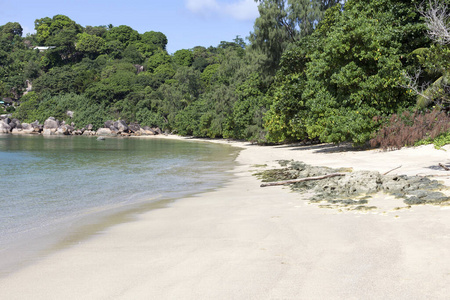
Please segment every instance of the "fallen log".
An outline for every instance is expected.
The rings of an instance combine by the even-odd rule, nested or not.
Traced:
[[[326,175],[313,177],[309,177],[297,179],[282,181],[265,183],[261,184],[260,187],[275,186],[283,185],[287,184],[291,184],[295,183],[308,181],[319,180],[333,177],[340,176],[345,176],[345,173],[333,173]]]
[[[447,167],[441,163],[439,163],[439,166],[446,170],[446,171],[450,171],[450,168]]]

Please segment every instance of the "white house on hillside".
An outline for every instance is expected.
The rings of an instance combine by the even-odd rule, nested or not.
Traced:
[[[46,50],[56,48],[56,46],[36,46],[32,48],[34,49],[38,49],[40,53],[41,52],[46,51]]]

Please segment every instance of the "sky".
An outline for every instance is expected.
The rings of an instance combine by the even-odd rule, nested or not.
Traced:
[[[252,0],[127,0],[17,0],[0,0],[0,26],[10,22],[19,22],[24,30],[24,36],[28,33],[34,33],[34,21],[39,18],[50,17],[60,14],[65,15],[84,27],[88,25],[93,26],[114,24],[114,26],[127,25],[141,33],[148,31],[159,31],[165,34],[168,39],[167,49],[170,54],[181,49],[190,49],[196,46],[216,46],[222,41],[231,41],[238,36],[245,39],[253,29],[253,24],[258,15],[257,4]]]

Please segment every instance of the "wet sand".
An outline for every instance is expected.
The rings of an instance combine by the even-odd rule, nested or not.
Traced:
[[[306,196],[294,193],[285,187],[260,188],[260,182],[252,173],[277,165],[276,160],[292,159],[315,165],[334,167],[351,167],[357,170],[373,170],[384,172],[402,165],[395,173],[408,175],[423,174],[447,175],[446,171],[437,167],[439,163],[450,164],[450,153],[425,146],[388,152],[371,151],[351,151],[333,146],[285,146],[263,147],[236,142],[232,144],[243,148],[238,157],[233,179],[217,190],[177,200],[168,207],[137,214],[132,220],[105,229],[71,247],[60,250],[0,280],[0,295],[5,299],[447,299],[450,292],[450,206],[414,206],[410,209],[392,210],[402,202],[381,194],[372,201],[379,201],[378,210],[367,212],[342,212],[335,209],[324,209],[315,204],[309,204]],[[449,185],[449,177],[435,177]]]

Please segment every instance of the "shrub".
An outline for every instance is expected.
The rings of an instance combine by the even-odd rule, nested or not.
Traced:
[[[402,147],[415,145],[420,140],[428,139],[432,140],[450,130],[450,116],[443,111],[435,109],[435,110],[421,113],[417,111],[413,112],[406,111],[400,114],[393,114],[386,123],[378,131],[375,137],[369,141],[372,147],[380,147],[385,150],[401,149]]]

